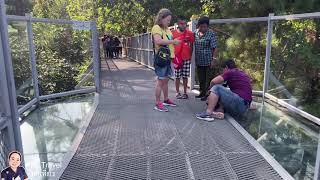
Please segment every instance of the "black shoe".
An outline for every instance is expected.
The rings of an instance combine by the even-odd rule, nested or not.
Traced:
[[[197,96],[194,97],[197,98],[202,98],[206,95],[201,94]]]
[[[205,96],[201,98],[201,101],[206,101],[208,96]]]

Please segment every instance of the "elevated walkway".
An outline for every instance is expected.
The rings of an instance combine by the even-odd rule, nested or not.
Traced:
[[[178,107],[170,108],[170,112],[166,113],[157,112],[153,110],[155,77],[152,71],[130,60],[123,59],[121,60],[110,60],[102,63],[101,83],[103,89],[99,96],[99,104],[76,152],[60,178],[65,180],[80,179],[113,179],[117,180],[124,179],[172,179],[176,180],[181,179],[215,179],[219,180],[226,179],[268,179],[282,179],[279,175],[257,151],[231,123],[225,120],[210,122],[198,121],[193,114],[204,109],[204,103],[191,96],[190,100],[177,100]],[[174,95],[174,84],[170,82],[170,95]]]

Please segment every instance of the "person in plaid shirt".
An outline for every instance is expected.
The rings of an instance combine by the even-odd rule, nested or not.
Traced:
[[[209,74],[213,67],[216,63],[217,57],[217,42],[215,34],[212,30],[209,29],[209,21],[210,19],[208,17],[204,16],[199,19],[197,25],[198,29],[195,33],[195,61],[197,69],[197,74],[200,85],[200,94],[195,98],[201,98],[202,101],[205,101],[207,98],[206,93],[208,89],[210,83],[210,79]]]
[[[176,89],[177,95],[176,93],[176,98],[179,99],[188,99],[187,90],[188,77],[190,76],[190,70],[192,53],[194,40],[194,35],[192,31],[187,30],[187,22],[185,17],[179,16],[178,19],[178,29],[172,32],[174,40],[175,39],[179,39],[182,41],[179,45],[175,45],[175,55],[179,54],[179,52],[181,56],[183,61],[183,65],[181,69],[175,69],[175,76],[176,82],[175,80]],[[184,93],[183,95],[181,94],[179,88],[180,84],[180,80],[181,76],[183,80]]]

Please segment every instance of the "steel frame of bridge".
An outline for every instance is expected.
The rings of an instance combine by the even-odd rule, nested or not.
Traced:
[[[7,158],[4,155],[10,150],[16,149],[23,153],[21,137],[19,115],[32,106],[37,104],[42,100],[72,95],[81,93],[100,92],[100,71],[99,48],[98,35],[95,21],[83,21],[85,22],[56,19],[34,18],[30,15],[22,16],[8,16],[6,12],[4,0],[0,0],[0,77],[0,142],[3,146],[0,152],[2,160]],[[56,24],[68,24],[81,23],[85,25],[89,25],[89,29],[92,33],[93,65],[95,87],[82,89],[54,94],[41,96],[39,92],[36,64],[35,49],[33,41],[32,22],[36,22]],[[18,109],[16,98],[16,90],[12,65],[11,52],[9,44],[8,31],[8,21],[22,21],[27,22],[27,29],[30,55],[29,59],[31,64],[32,78],[34,86],[35,97],[29,103]],[[210,20],[210,24],[248,23],[263,22],[268,22],[267,38],[264,77],[263,90],[259,92],[264,98],[268,98],[314,122],[319,125],[320,119],[293,106],[282,100],[278,99],[267,93],[270,75],[270,62],[272,43],[272,37],[273,23],[277,21],[316,18],[320,18],[320,11],[314,13],[298,14],[279,16],[275,16],[271,14],[267,17],[244,18],[222,19],[218,19]],[[152,56],[152,50],[150,38],[150,33],[146,33],[141,35],[130,38],[133,39],[139,39],[148,43],[146,47],[130,47],[126,46],[130,58],[135,60],[149,67],[153,67]],[[316,168],[314,178],[316,180],[320,180],[320,142],[319,144]],[[190,88],[194,88],[195,84],[195,73],[194,54],[193,56],[191,70],[191,79],[189,83]],[[133,51],[143,52],[147,52],[146,58],[148,63],[144,63],[141,58],[132,55],[138,53]],[[194,31],[196,27],[195,28],[196,20],[189,23],[190,30]]]

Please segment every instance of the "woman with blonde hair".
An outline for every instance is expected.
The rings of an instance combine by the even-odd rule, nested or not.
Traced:
[[[169,111],[165,106],[170,106],[174,107],[177,105],[169,99],[168,94],[168,85],[169,77],[172,77],[171,61],[174,57],[174,45],[180,44],[180,40],[174,40],[171,32],[168,28],[171,22],[172,14],[170,10],[166,9],[161,9],[158,13],[155,20],[155,24],[152,29],[152,35],[154,44],[155,54],[155,61],[154,63],[155,73],[157,76],[157,81],[155,91],[156,101],[156,105],[153,109],[163,112]],[[163,92],[164,98],[163,104],[160,100],[161,92]],[[165,59],[169,59],[168,63],[164,63]],[[167,57],[165,52],[168,52]],[[163,48],[165,50],[162,52]]]

